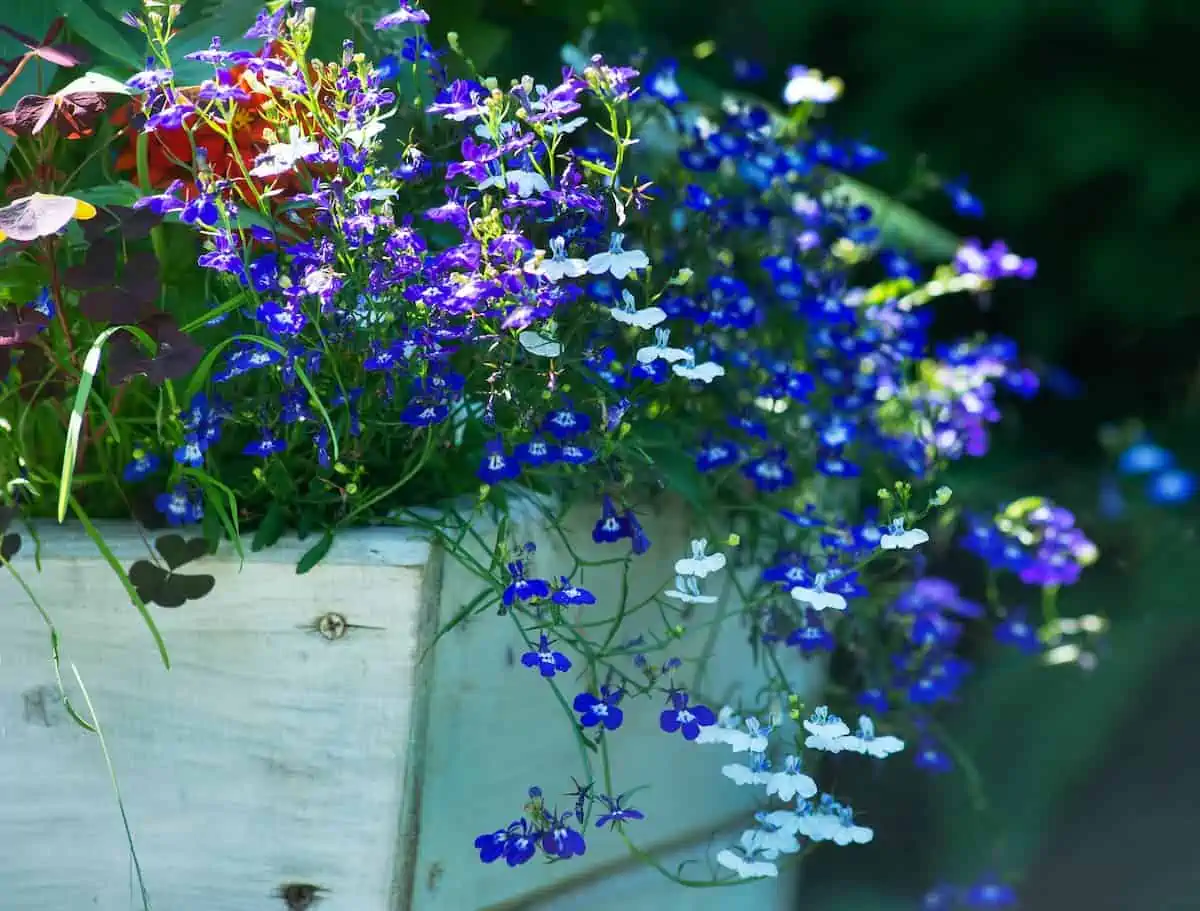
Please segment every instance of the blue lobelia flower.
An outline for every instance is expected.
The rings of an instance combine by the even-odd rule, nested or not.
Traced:
[[[543,677],[552,678],[556,673],[563,673],[570,669],[571,663],[565,655],[551,648],[551,641],[544,632],[540,637],[538,645],[523,654],[521,660],[523,665],[530,668],[537,667]]]
[[[696,740],[701,728],[715,724],[716,720],[714,713],[706,706],[700,704],[690,705],[688,694],[682,690],[673,690],[670,694],[672,708],[663,711],[660,716],[660,728],[667,733],[681,732],[684,738],[689,741]]]

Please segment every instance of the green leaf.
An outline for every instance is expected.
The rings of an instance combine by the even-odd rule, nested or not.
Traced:
[[[60,0],[59,11],[66,15],[72,31],[97,49],[136,70],[143,66],[143,56],[131,43],[122,31],[124,27],[107,14],[96,11],[84,0]]]
[[[256,552],[272,546],[279,540],[286,526],[286,517],[283,507],[276,501],[272,501],[262,521],[256,530],[251,543],[251,551]]]
[[[71,190],[71,195],[77,198],[96,206],[121,206],[130,207],[141,195],[137,188],[133,183],[126,181],[120,181],[115,183],[76,190]]]
[[[880,191],[840,174],[835,178],[839,189],[856,203],[868,205],[874,212],[874,222],[880,230],[881,238],[885,243],[904,247],[927,259],[946,260],[953,258],[960,240],[951,232],[939,226],[924,216]]]
[[[60,523],[65,519],[81,434],[88,401],[100,363],[103,348],[109,338],[119,331],[129,331],[153,352],[157,350],[157,343],[143,330],[134,326],[114,326],[105,330],[96,338],[84,359],[77,392],[70,415],[60,480],[57,516]]]
[[[296,567],[296,573],[300,575],[305,574],[317,565],[327,554],[333,544],[333,533],[326,529],[321,538],[301,558]]]
[[[184,468],[181,473],[196,480],[203,490],[207,504],[216,515],[227,536],[243,564],[245,557],[237,514],[237,495],[225,484],[205,472],[192,468]]]
[[[156,644],[164,667],[170,668],[169,656],[163,639],[145,603],[137,591],[124,568],[116,557],[77,500],[72,496],[69,501],[71,509],[102,556],[105,561],[117,576],[125,591],[142,617]]]

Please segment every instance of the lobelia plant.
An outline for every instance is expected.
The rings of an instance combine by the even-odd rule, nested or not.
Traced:
[[[1001,244],[949,243],[949,262],[928,273],[892,230],[917,217],[847,177],[883,157],[867,144],[835,141],[819,124],[841,83],[797,66],[783,92],[783,113],[747,96],[691,102],[667,60],[648,73],[576,52],[553,87],[526,77],[505,86],[426,40],[427,12],[404,0],[376,26],[408,36],[384,68],[346,42],[339,61],[309,58],[314,13],[295,2],[270,3],[236,49],[213,44],[187,56],[212,68],[200,85],[177,84],[170,42],[180,8],[150,0],[126,21],[146,36],[148,63],[119,89],[134,98],[116,117],[128,147],[114,161],[141,189],[128,208],[33,194],[0,211],[7,274],[36,275],[42,291],[6,302],[0,316],[0,472],[4,478],[0,557],[7,567],[22,542],[13,522],[73,512],[109,559],[168,659],[147,604],[174,607],[209,593],[213,577],[175,572],[218,546],[268,548],[288,530],[316,539],[296,570],[310,572],[345,526],[386,523],[423,529],[488,586],[459,616],[508,614],[525,646],[516,672],[555,690],[586,767],[566,810],[535,786],[522,816],[475,839],[483,863],[581,856],[589,827],[636,835],[635,782],[612,781],[607,750],[637,702],[658,701],[662,732],[746,755],[722,769],[731,785],[762,789],[762,808],[736,844],[718,851],[705,877],[658,869],[683,884],[709,885],[777,875],[777,861],[821,843],[864,844],[874,833],[806,773],[805,752],[889,757],[915,741],[915,763],[936,773],[954,765],[933,711],[956,695],[970,667],[958,652],[968,621],[994,620],[996,638],[1040,654],[1061,632],[1056,597],[1097,554],[1066,510],[1034,497],[1015,502],[990,523],[975,519],[964,541],[991,566],[987,606],[969,600],[906,556],[931,538],[918,524],[951,500],[936,478],[953,459],[984,454],[1000,391],[1032,395],[1038,382],[1003,338],[932,344],[930,301],[952,293],[982,294],[1001,278],[1033,276],[1035,264]],[[508,517],[532,502],[539,522],[560,534],[566,512],[599,502],[592,537],[628,575],[653,547],[639,518],[663,509],[669,495],[686,504],[697,537],[655,599],[614,605],[605,624],[578,624],[597,600],[585,587],[586,562],[545,567]],[[677,653],[680,640],[712,631],[750,639],[771,680],[752,705],[710,706]],[[146,560],[120,567],[91,518],[135,517],[149,528],[199,526],[199,537],[160,536]],[[88,104],[21,100],[0,122],[15,128],[37,163],[46,130],[74,131]],[[790,649],[808,657],[839,652],[827,706],[802,705],[779,656]],[[184,234],[199,240],[197,308],[159,280]],[[1003,607],[1002,572],[1043,591],[1040,620]],[[486,509],[499,516],[499,543],[484,562],[469,554],[471,516]],[[710,578],[730,576],[737,604],[717,606]],[[945,187],[963,215],[981,208],[960,182]],[[876,489],[879,508],[858,512],[859,491]],[[656,632],[630,639],[631,622],[649,617]],[[735,578],[735,565],[761,569],[749,587]]]

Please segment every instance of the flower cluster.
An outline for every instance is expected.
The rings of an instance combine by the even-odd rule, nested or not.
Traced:
[[[608,781],[597,791],[589,760],[623,741],[644,702],[664,739],[727,746],[746,760],[724,765],[722,776],[760,796],[754,827],[716,855],[720,878],[777,876],[776,860],[815,843],[866,844],[875,834],[805,772],[816,750],[850,763],[893,755],[915,740],[915,763],[936,771],[951,765],[930,724],[932,707],[955,697],[970,667],[957,651],[967,623],[996,616],[995,637],[1038,652],[1042,641],[1020,610],[974,603],[947,581],[907,570],[935,532],[925,520],[951,497],[933,478],[951,460],[984,455],[1003,393],[1033,394],[1038,382],[1004,338],[934,343],[932,301],[1034,274],[1036,265],[999,242],[950,244],[941,267],[928,269],[846,179],[884,159],[880,149],[824,130],[820,116],[844,86],[814,69],[792,67],[782,94],[787,111],[750,99],[690,100],[666,60],[642,77],[636,69],[578,53],[546,84],[528,75],[504,84],[430,44],[427,11],[404,0],[375,27],[407,35],[398,54],[434,92],[420,101],[396,85],[397,56],[374,63],[349,40],[332,61],[310,56],[315,14],[298,3],[270,4],[245,36],[253,50],[230,50],[218,39],[188,58],[207,72],[197,85],[180,84],[171,56],[178,8],[151,2],[126,20],[147,39],[148,63],[117,89],[134,97],[121,117],[131,146],[116,162],[148,190],[109,222],[72,239],[63,230],[97,211],[69,197],[32,196],[0,223],[27,266],[51,265],[43,292],[0,310],[0,378],[19,394],[2,398],[7,425],[62,433],[51,460],[26,449],[0,450],[0,472],[28,484],[21,506],[107,514],[147,502],[159,524],[199,525],[212,545],[253,528],[255,547],[269,546],[288,528],[323,531],[297,569],[312,570],[340,528],[366,522],[418,525],[488,584],[468,612],[508,617],[520,639],[512,658],[528,685],[552,688],[588,769],[565,812],[532,788],[522,816],[474,841],[484,864],[584,856],[587,833],[644,818]],[[989,563],[1051,593],[1075,581],[1097,552],[1066,509],[1029,497],[969,531],[966,544]],[[513,510],[519,494],[537,499],[539,525],[560,531],[566,508],[585,509],[600,559],[553,566],[505,518],[483,563],[461,546],[459,502]],[[627,583],[665,549],[646,530],[663,487],[688,499],[696,539],[670,563],[672,580],[644,599],[601,605],[590,572],[607,566]],[[757,704],[712,709],[698,672],[718,635],[746,637],[768,671]],[[854,730],[824,706],[804,716],[788,670],[813,654],[840,651],[834,708],[859,717]],[[157,283],[159,249],[199,245],[185,268],[200,299],[188,314]],[[697,627],[711,629],[705,658],[682,658],[676,645]],[[943,185],[960,215],[982,212],[962,182]],[[882,484],[880,510],[858,510],[865,479]],[[145,239],[157,225],[174,243]]]

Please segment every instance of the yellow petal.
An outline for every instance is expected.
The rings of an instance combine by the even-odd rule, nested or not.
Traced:
[[[76,205],[74,215],[77,220],[88,220],[92,218],[97,214],[97,210],[93,205],[81,200],[75,200]]]

